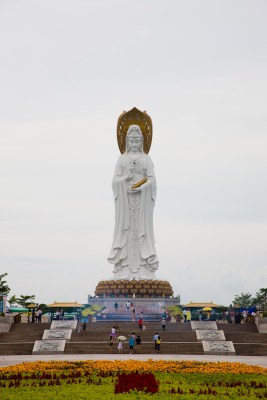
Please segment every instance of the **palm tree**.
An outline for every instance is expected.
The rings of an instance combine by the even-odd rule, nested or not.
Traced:
[[[35,299],[35,295],[21,295],[20,298],[17,299],[17,303],[23,307],[27,307],[28,304],[32,303]]]
[[[7,284],[7,280],[6,282],[3,278],[8,275],[5,273],[0,275],[0,295],[1,309],[1,313],[4,309],[4,307],[3,296],[8,294],[10,290],[9,286]]]
[[[6,281],[2,279],[6,276],[7,276],[7,273],[5,273],[0,275],[0,296],[2,296],[8,294],[10,290],[9,286],[8,286]]]
[[[250,307],[252,304],[252,295],[250,293],[246,293],[242,292],[240,295],[236,295],[233,301],[234,305],[238,305],[240,307]]]
[[[11,308],[13,306],[11,305],[17,303],[17,299],[18,300],[14,294],[13,296],[12,296],[8,299],[7,300],[9,303]]]

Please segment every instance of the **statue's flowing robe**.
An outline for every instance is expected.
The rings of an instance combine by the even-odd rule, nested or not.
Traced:
[[[158,260],[155,248],[154,232],[153,227],[153,212],[156,196],[156,183],[152,161],[148,155],[142,153],[136,162],[132,160],[125,154],[121,155],[117,162],[112,183],[115,205],[115,227],[112,248],[108,260],[112,264],[114,264],[114,279],[155,279],[155,271],[158,267]],[[146,176],[147,182],[141,186],[141,193],[128,193],[128,188]],[[133,164],[137,165],[133,178],[127,182],[126,177],[131,173],[130,168],[133,168]],[[131,245],[136,247],[138,254],[133,251]]]

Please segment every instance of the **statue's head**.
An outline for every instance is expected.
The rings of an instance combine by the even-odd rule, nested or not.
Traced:
[[[126,139],[126,150],[127,152],[132,150],[133,151],[138,151],[143,152],[143,135],[139,125],[130,125],[127,132]]]

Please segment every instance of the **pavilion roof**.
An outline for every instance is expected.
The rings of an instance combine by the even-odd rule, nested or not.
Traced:
[[[46,308],[80,308],[84,307],[83,305],[77,302],[55,302],[46,306],[48,307]]]
[[[183,307],[187,307],[191,308],[189,307],[200,308],[209,307],[214,308],[221,307],[221,306],[212,302],[192,302],[191,300],[191,302],[187,304],[183,304]]]
[[[27,308],[33,308],[37,305],[34,303],[29,303],[31,304],[27,304],[26,307]]]

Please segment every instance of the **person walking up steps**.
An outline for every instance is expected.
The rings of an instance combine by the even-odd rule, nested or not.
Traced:
[[[154,346],[155,344],[154,348],[157,349],[157,345],[156,341],[157,341],[159,336],[157,332],[156,332],[154,336],[153,335]]]
[[[118,349],[119,353],[122,353],[123,349],[123,342],[120,340],[118,340]]]
[[[140,352],[141,350],[141,340],[140,336],[138,336],[135,342],[136,344],[136,352]]]
[[[129,339],[129,342],[130,354],[133,354],[133,351],[135,343],[135,339],[131,336]]]
[[[160,349],[161,339],[159,335],[158,338],[156,341],[156,349],[158,353],[160,353]]]

